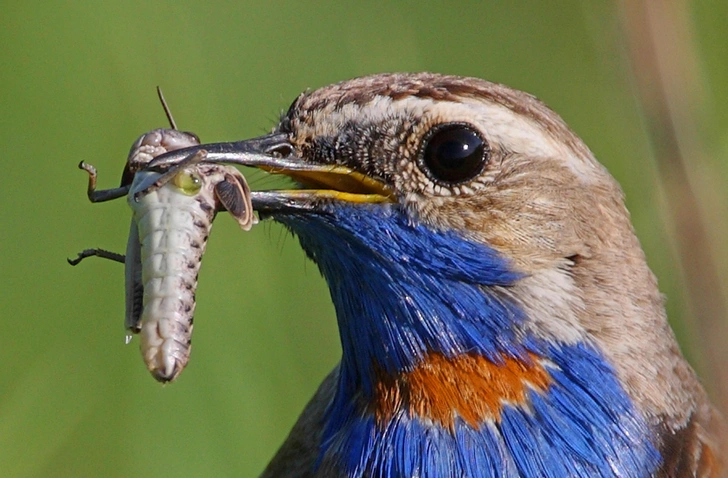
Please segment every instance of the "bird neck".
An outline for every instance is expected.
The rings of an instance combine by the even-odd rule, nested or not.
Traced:
[[[521,274],[511,269],[507,261],[490,248],[450,232],[438,232],[421,225],[413,225],[393,207],[388,209],[378,205],[373,208],[361,207],[337,207],[328,214],[296,216],[284,221],[299,237],[304,249],[318,265],[329,285],[338,321],[342,346],[342,375],[347,393],[361,393],[371,398],[378,378],[411,370],[430,356],[455,357],[469,352],[500,362],[504,357],[520,357],[526,353],[525,347],[516,340],[515,328],[522,320],[517,309],[506,298],[484,291],[487,286],[508,286],[520,278]]]
[[[379,207],[335,207],[321,213],[275,217],[297,234],[305,251],[318,265],[328,283],[337,314],[342,344],[342,360],[336,392],[327,410],[318,466],[324,476],[419,476],[426,461],[444,471],[440,476],[488,476],[487,469],[497,476],[516,474],[553,477],[571,475],[599,476],[655,469],[659,459],[644,421],[626,395],[610,365],[591,343],[564,344],[533,336],[525,325],[529,319],[512,297],[503,292],[522,278],[496,250],[451,231],[440,231],[413,223],[395,207]],[[545,458],[539,470],[529,468],[532,453]]]

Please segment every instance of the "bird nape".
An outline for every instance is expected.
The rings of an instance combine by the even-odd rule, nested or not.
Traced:
[[[343,82],[299,95],[272,134],[252,140],[204,145],[209,159],[258,167],[295,178],[301,189],[252,192],[253,208],[290,228],[327,280],[336,311],[342,346],[342,361],[326,379],[263,474],[267,477],[408,477],[723,476],[724,424],[679,350],[665,317],[663,301],[632,227],[619,186],[567,124],[533,96],[483,80],[423,73],[374,75]],[[171,162],[190,152],[190,148],[158,157],[157,163]]]

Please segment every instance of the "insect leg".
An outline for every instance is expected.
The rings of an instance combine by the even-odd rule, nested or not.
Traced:
[[[111,189],[103,190],[96,190],[96,184],[97,172],[94,166],[91,165],[83,161],[79,163],[79,169],[85,170],[89,176],[88,180],[87,195],[89,199],[92,203],[109,201],[127,195],[130,187],[129,185]]]
[[[200,163],[206,158],[207,154],[206,150],[198,150],[192,155],[185,158],[178,163],[172,166],[161,175],[157,180],[147,187],[134,193],[133,200],[137,202],[146,195],[155,191],[162,187],[175,177],[178,172],[187,167]]]
[[[109,251],[101,249],[86,249],[79,253],[77,259],[67,259],[68,263],[73,266],[77,265],[85,258],[94,256],[102,258],[111,260],[116,262],[125,263],[125,255],[116,253]]]
[[[130,229],[126,252],[125,271],[125,328],[132,333],[138,333],[141,329],[141,316],[143,309],[143,303],[144,287],[142,275],[141,252],[141,246],[139,235],[138,225],[135,219],[132,219]]]

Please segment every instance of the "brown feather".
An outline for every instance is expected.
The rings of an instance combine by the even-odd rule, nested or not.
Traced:
[[[725,426],[680,350],[666,319],[662,296],[635,234],[618,184],[560,117],[531,95],[482,80],[424,73],[375,75],[341,83],[299,96],[278,128],[289,133],[296,153],[309,162],[341,164],[386,183],[412,219],[438,230],[454,230],[498,250],[528,276],[514,286],[499,292],[520,303],[528,315],[531,334],[560,342],[586,341],[597,344],[616,371],[617,376],[656,436],[664,462],[657,476],[719,476],[724,471]],[[491,157],[482,175],[466,185],[448,187],[434,184],[416,165],[421,139],[431,126],[450,121],[467,121],[478,129],[489,143]],[[324,411],[333,394],[336,371],[328,377],[263,476],[309,476],[320,437]],[[336,471],[324,462],[318,476],[336,476]]]

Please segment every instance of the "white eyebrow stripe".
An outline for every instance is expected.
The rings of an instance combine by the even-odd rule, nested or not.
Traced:
[[[578,151],[552,134],[534,119],[514,111],[503,105],[484,98],[466,97],[460,102],[410,96],[394,100],[387,96],[376,96],[372,101],[363,105],[348,103],[338,107],[333,104],[312,112],[306,124],[302,124],[299,131],[304,137],[337,136],[346,124],[353,122],[363,125],[378,124],[393,118],[408,119],[415,118],[433,123],[442,122],[462,122],[471,124],[479,129],[490,143],[498,145],[499,149],[535,158],[559,158],[585,185],[597,182],[603,168],[585,146],[583,151]]]

